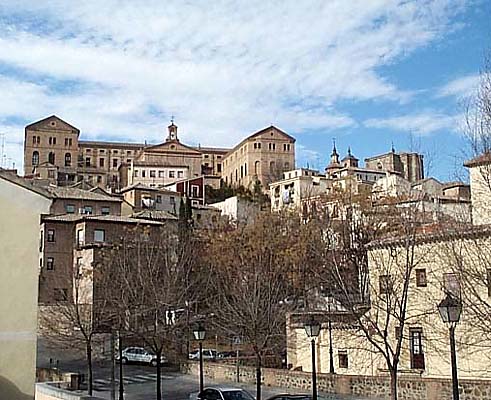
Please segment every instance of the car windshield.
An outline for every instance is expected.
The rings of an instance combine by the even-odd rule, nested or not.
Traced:
[[[248,392],[241,390],[236,390],[232,391],[223,391],[222,393],[224,400],[254,400],[254,399]]]

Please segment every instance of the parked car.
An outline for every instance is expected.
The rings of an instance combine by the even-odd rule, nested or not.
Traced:
[[[190,395],[190,400],[256,400],[250,393],[243,389],[239,388],[217,387],[210,387],[205,389],[199,393],[195,393]]]
[[[280,395],[275,395],[265,400],[312,400],[312,396],[307,394],[278,394]]]
[[[156,355],[140,347],[127,347],[122,352],[121,363],[125,364],[128,363],[141,363],[148,364],[152,366],[157,366],[157,359]],[[162,354],[161,359],[161,364],[167,363],[167,360]],[[116,360],[119,361],[119,354],[116,355]]]
[[[214,349],[203,349],[202,352],[203,356],[203,360],[214,360],[218,357],[218,352]],[[189,359],[194,360],[199,360],[200,357],[199,350],[193,350],[195,351],[189,353]]]
[[[235,358],[237,355],[237,351],[222,351],[224,352],[219,352],[217,356],[218,359],[233,358]],[[239,357],[242,355],[239,351]]]

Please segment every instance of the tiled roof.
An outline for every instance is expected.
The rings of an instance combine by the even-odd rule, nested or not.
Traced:
[[[0,178],[8,181],[47,198],[52,198],[53,196],[45,189],[41,187],[33,185],[31,182],[9,171],[0,168]]]
[[[140,143],[117,142],[101,141],[89,141],[81,140],[78,142],[80,147],[118,147],[122,148],[141,149],[148,145]]]
[[[137,183],[132,185],[131,185],[124,188],[120,190],[120,193],[124,193],[131,190],[138,190],[136,189],[142,190],[159,192],[172,194],[179,195],[180,193],[161,187],[150,187],[141,183]]]
[[[47,216],[43,218],[43,222],[68,222],[89,221],[112,222],[119,223],[144,224],[157,225],[161,225],[162,223],[157,221],[147,220],[143,220],[135,218],[123,216],[113,215],[102,215],[98,216],[90,215],[62,214],[64,215],[52,216]]]
[[[166,211],[160,210],[144,210],[137,213],[132,214],[132,218],[138,219],[151,220],[177,220],[178,218],[174,215]]]
[[[50,192],[52,198],[71,199],[75,199],[97,201],[122,202],[122,200],[116,197],[95,192],[80,189],[71,187],[47,187],[46,190]]]
[[[466,167],[473,167],[491,164],[491,152],[489,151],[488,151],[470,160],[465,162],[464,165]]]

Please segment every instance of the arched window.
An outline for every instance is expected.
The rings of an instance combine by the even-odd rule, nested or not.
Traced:
[[[55,163],[55,154],[54,152],[50,152],[48,156],[48,161],[49,163],[54,165]]]
[[[39,153],[38,151],[34,151],[32,155],[32,164],[33,166],[37,166],[39,163]]]
[[[260,161],[256,160],[258,161],[255,161],[254,166],[254,173],[255,175],[259,175],[260,173]]]
[[[66,153],[65,156],[65,166],[67,167],[71,166],[71,153]]]

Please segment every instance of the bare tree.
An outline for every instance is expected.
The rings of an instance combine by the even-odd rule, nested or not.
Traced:
[[[243,337],[245,342],[251,346],[255,354],[257,399],[261,400],[261,369],[265,355],[277,346],[285,342],[285,329],[286,313],[297,306],[296,298],[302,294],[303,262],[306,258],[307,243],[301,239],[302,226],[299,219],[294,217],[286,218],[278,214],[265,213],[257,217],[253,223],[239,226],[235,228],[211,232],[207,252],[208,263],[214,272],[214,280],[217,286],[217,295],[210,300],[209,307],[214,311],[216,324],[219,329],[229,334]]]
[[[392,204],[379,204],[375,207],[361,199],[357,202],[351,196],[333,201],[338,209],[335,219],[332,214],[332,207],[328,208],[309,223],[318,224],[317,234],[311,239],[312,251],[324,261],[314,273],[323,289],[329,291],[356,329],[355,334],[369,344],[365,349],[374,352],[383,358],[390,376],[391,399],[397,400],[397,381],[403,343],[403,333],[409,321],[418,319],[431,311],[422,309],[411,309],[411,305],[408,301],[410,282],[414,277],[420,258],[415,251],[417,231],[424,222],[420,213],[410,207],[400,208]],[[393,244],[387,248],[387,240]]]
[[[161,356],[179,358],[187,333],[186,308],[188,304],[197,302],[206,291],[207,285],[198,263],[200,243],[196,235],[179,234],[179,229],[176,223],[167,223],[156,232],[140,235],[128,233],[128,239],[112,249],[105,256],[105,263],[112,274],[113,287],[109,295],[111,305],[124,320],[126,333],[144,342],[146,346],[154,352],[157,371],[156,394],[158,400],[162,399],[161,388]]]

